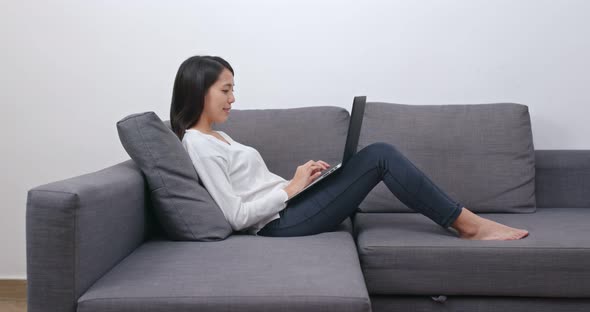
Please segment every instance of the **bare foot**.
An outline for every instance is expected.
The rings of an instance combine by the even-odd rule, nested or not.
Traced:
[[[474,240],[514,240],[521,239],[528,236],[529,232],[525,230],[514,228],[498,223],[494,221],[477,216],[466,208],[464,208],[457,219],[451,226],[456,229],[459,233],[460,238]]]

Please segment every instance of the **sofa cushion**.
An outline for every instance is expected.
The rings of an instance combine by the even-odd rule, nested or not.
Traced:
[[[412,213],[358,213],[354,221],[360,260],[370,294],[437,295],[527,296],[536,297],[590,297],[590,271],[587,266],[590,261],[590,209],[574,208],[539,208],[533,214],[481,213],[480,216],[511,226],[528,230],[530,235],[522,240],[504,241],[488,241],[459,239],[454,230],[446,230],[420,214]]]
[[[366,104],[365,115],[359,143],[359,149],[375,142],[382,141],[394,145],[453,199],[475,212],[533,212],[535,208],[535,161],[530,118],[527,105],[508,103],[470,105],[408,105],[370,102]],[[368,195],[360,206],[362,212],[413,212],[393,195],[381,181]]]
[[[225,218],[221,210],[199,180],[198,176],[190,158],[177,136],[166,126],[154,112],[146,112],[130,115],[117,122],[117,129],[122,145],[144,174],[146,178],[154,211],[162,227],[170,239],[179,240],[212,241],[224,239],[232,233],[232,228]]]
[[[245,110],[233,109],[225,123],[214,125],[214,129],[223,131],[230,135],[234,140],[254,148],[259,151],[270,171],[288,180],[292,179],[297,167],[310,160],[323,160],[333,165],[341,162],[345,143],[350,115],[346,109],[340,107],[322,106],[282,109],[253,109]]]
[[[233,235],[221,242],[192,242],[148,241],[137,249],[93,285],[78,301],[78,312],[135,311],[302,311],[370,311],[370,303],[353,238],[348,232],[329,232],[310,236],[281,238],[241,235]]]

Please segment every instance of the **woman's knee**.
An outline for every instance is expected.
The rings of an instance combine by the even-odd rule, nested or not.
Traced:
[[[393,145],[389,143],[383,142],[376,142],[364,147],[369,150],[370,150],[371,154],[383,155],[398,154],[399,152],[397,148]]]

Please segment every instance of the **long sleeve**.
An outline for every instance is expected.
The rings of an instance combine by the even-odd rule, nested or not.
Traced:
[[[264,194],[250,201],[243,201],[242,197],[237,195],[232,186],[229,171],[230,170],[229,161],[223,153],[217,153],[209,151],[200,153],[193,147],[189,145],[188,150],[196,170],[205,187],[219,206],[234,231],[241,231],[273,216],[286,207],[285,202],[289,196],[281,187],[275,187]]]

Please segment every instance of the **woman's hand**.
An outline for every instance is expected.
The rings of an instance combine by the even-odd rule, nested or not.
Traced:
[[[322,171],[330,167],[329,164],[321,160],[316,161],[310,160],[302,165],[297,167],[295,174],[288,186],[284,189],[287,193],[289,198],[304,188],[311,183],[321,175]]]

